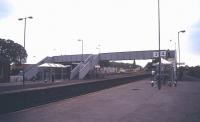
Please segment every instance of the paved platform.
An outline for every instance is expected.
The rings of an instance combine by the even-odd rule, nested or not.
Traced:
[[[160,91],[156,88],[151,87],[148,80],[140,81],[108,89],[85,95],[63,100],[56,102],[20,111],[8,114],[0,115],[0,121],[3,122],[200,122],[200,81],[189,81],[179,82],[178,87],[172,87],[164,86]]]

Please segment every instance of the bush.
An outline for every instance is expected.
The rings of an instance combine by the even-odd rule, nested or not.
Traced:
[[[199,78],[200,78],[200,66],[197,66],[193,67],[189,67],[188,71],[188,75],[193,76]]]

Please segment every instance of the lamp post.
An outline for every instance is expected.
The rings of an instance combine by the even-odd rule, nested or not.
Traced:
[[[177,81],[176,83],[177,77],[177,55],[176,51],[177,53],[176,48],[176,42],[174,42],[174,47],[175,53],[174,66],[173,65],[174,69],[174,79],[175,83],[174,81],[175,84],[174,85],[176,86]],[[172,42],[172,40],[169,41]],[[173,48],[172,49],[173,51]]]
[[[18,21],[24,20],[24,49],[25,47],[25,43],[26,31],[26,20],[29,19],[33,19],[33,17],[31,16],[27,17],[17,19],[20,20]]]
[[[181,59],[180,52],[180,43],[179,34],[181,33],[185,33],[187,31],[184,30],[182,30],[178,32],[178,43],[179,55],[179,68],[180,66],[180,57]]]
[[[183,71],[180,69],[181,61],[180,63],[181,58],[180,54],[181,56],[180,51],[180,43],[179,34],[181,33],[185,33],[187,31],[184,30],[182,30],[178,32],[178,42],[179,56],[179,64],[178,77],[179,80],[182,80]]]
[[[161,80],[160,74],[161,76],[161,70],[160,72],[161,68],[161,63],[160,50],[160,1],[158,0],[158,35],[159,49],[159,67],[158,71],[159,69],[158,73],[159,72],[158,76],[159,74],[158,81],[158,89],[162,88],[161,87],[161,85],[160,78]]]
[[[31,16],[27,17],[17,19],[20,21],[24,20],[24,48],[25,50],[25,46],[26,32],[26,20],[29,19],[33,19],[33,17]],[[23,87],[25,84],[25,79],[24,74],[25,76],[24,68],[23,66]]]
[[[81,61],[83,62],[83,40],[80,39],[77,41],[82,42],[82,57]]]

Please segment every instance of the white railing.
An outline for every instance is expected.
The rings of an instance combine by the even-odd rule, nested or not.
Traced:
[[[79,71],[79,79],[83,79],[87,74],[90,70],[91,68],[91,62],[89,60],[89,62],[85,64],[83,68]]]
[[[77,75],[78,76],[81,77],[79,76],[83,74],[80,74],[81,69],[85,69],[84,66],[85,68],[86,64],[92,60],[92,55],[89,55],[84,62],[82,62],[75,67],[71,72],[70,77],[70,79],[75,79]],[[80,78],[79,77],[79,79],[80,79]]]
[[[79,74],[79,79],[83,79],[88,73],[91,69],[93,69],[96,64],[98,64],[99,60],[99,56],[97,55],[91,55],[91,57],[90,55],[88,59],[87,57],[87,62],[85,62],[84,66],[80,69]]]
[[[80,67],[82,66],[82,62],[76,66],[71,72],[70,77],[71,81],[73,79],[78,75]]]
[[[93,55],[89,55],[85,61],[84,60],[84,64],[85,64],[90,61],[92,60]]]
[[[92,67],[93,67],[99,63],[100,59],[99,55],[95,55],[93,58],[92,63]]]

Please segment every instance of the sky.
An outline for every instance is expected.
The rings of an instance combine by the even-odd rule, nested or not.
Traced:
[[[66,55],[81,54],[81,42],[77,41],[79,39],[83,40],[84,48],[84,53],[90,54],[94,54],[98,53],[97,47],[100,45],[101,53],[112,52],[130,51],[149,50],[158,49],[158,37],[157,0],[0,0],[0,38],[9,39],[23,45],[23,35],[24,21],[18,21],[18,18],[24,17],[33,16],[33,19],[27,19],[26,44],[26,48],[28,55],[27,63],[35,63],[41,60],[47,56],[60,55]],[[180,33],[181,61],[190,66],[200,65],[200,37],[200,0],[160,0],[161,28],[161,49],[175,49],[175,42],[177,44],[178,31],[186,30],[186,33]]]

